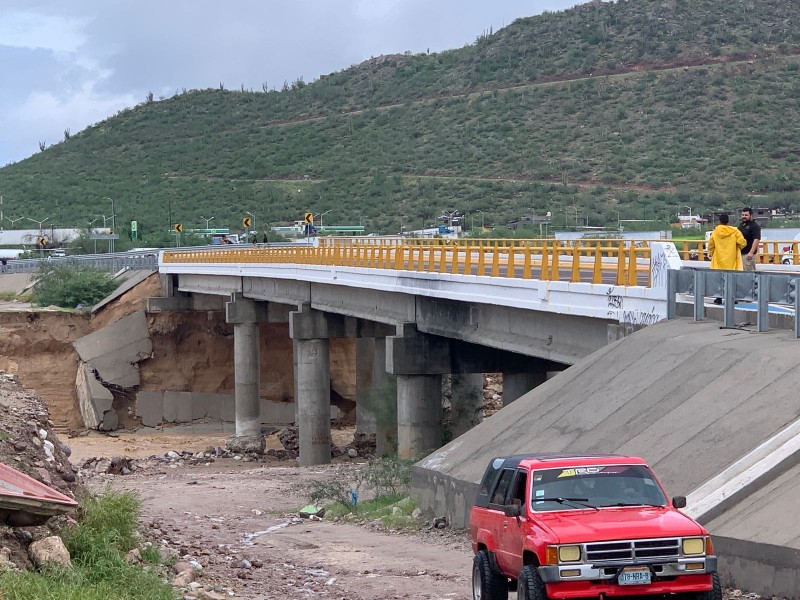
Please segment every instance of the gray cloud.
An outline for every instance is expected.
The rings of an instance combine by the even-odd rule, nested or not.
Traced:
[[[510,24],[513,19],[576,5],[578,0],[505,0],[493,3],[477,0],[301,0],[287,1],[240,0],[224,3],[217,0],[150,0],[103,2],[95,0],[4,0],[0,9],[0,62],[4,67],[4,84],[0,90],[0,165],[25,158],[37,150],[40,139],[52,143],[62,138],[65,127],[75,132],[145,98],[147,92],[167,96],[181,89],[217,87],[222,81],[229,90],[242,86],[259,91],[264,82],[275,88],[301,77],[307,82],[377,55],[407,51],[437,51],[469,45],[483,32]]]

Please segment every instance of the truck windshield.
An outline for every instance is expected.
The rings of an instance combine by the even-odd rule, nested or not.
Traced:
[[[647,467],[640,465],[611,465],[605,466],[576,467],[539,470],[534,471],[532,481],[532,510],[540,512],[570,510],[581,510],[590,507],[595,508],[633,506],[666,506],[667,500],[662,490]],[[560,502],[561,498],[572,498],[581,499],[583,504]]]

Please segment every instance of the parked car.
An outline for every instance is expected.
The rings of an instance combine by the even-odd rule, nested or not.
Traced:
[[[493,458],[485,470],[470,517],[469,528],[474,555],[472,579],[474,600],[507,600],[509,589],[516,589],[520,600],[545,600],[549,598],[599,598],[616,596],[680,594],[696,600],[722,600],[722,594],[711,537],[705,528],[678,510],[686,505],[685,497],[669,498],[644,459],[630,456],[594,456],[548,453]]]

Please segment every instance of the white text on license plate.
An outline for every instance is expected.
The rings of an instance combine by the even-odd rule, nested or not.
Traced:
[[[629,568],[623,569],[618,578],[618,583],[621,585],[645,585],[651,583],[651,574],[650,569],[645,567],[643,568]]]

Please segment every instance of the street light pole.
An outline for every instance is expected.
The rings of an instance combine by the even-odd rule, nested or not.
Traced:
[[[484,211],[480,210],[481,209],[476,209],[476,213],[477,212],[481,214],[481,222],[482,230],[486,229],[485,228],[485,215]]]
[[[115,215],[114,200],[109,197],[105,198],[110,201],[112,210],[111,219],[112,223],[111,228],[112,232],[111,230],[112,236],[116,230],[115,221]],[[109,238],[109,251],[112,252],[114,251],[114,240]]]
[[[49,217],[48,217],[40,221],[35,219],[29,218],[26,217],[26,219],[38,224],[40,233],[42,233],[43,229],[43,223],[51,218]]]
[[[210,228],[209,225],[210,221],[215,219],[215,217],[207,218],[200,216],[201,219],[205,221],[206,221],[206,227],[207,233]]]
[[[89,228],[90,236],[93,232],[93,226],[96,221],[99,220],[99,217],[87,222],[89,226]],[[94,241],[94,254],[97,254],[97,239],[95,236]]]
[[[323,222],[322,218],[327,214],[331,212],[332,212],[333,209],[321,213],[319,216],[320,228],[320,233],[322,233],[323,226]]]

